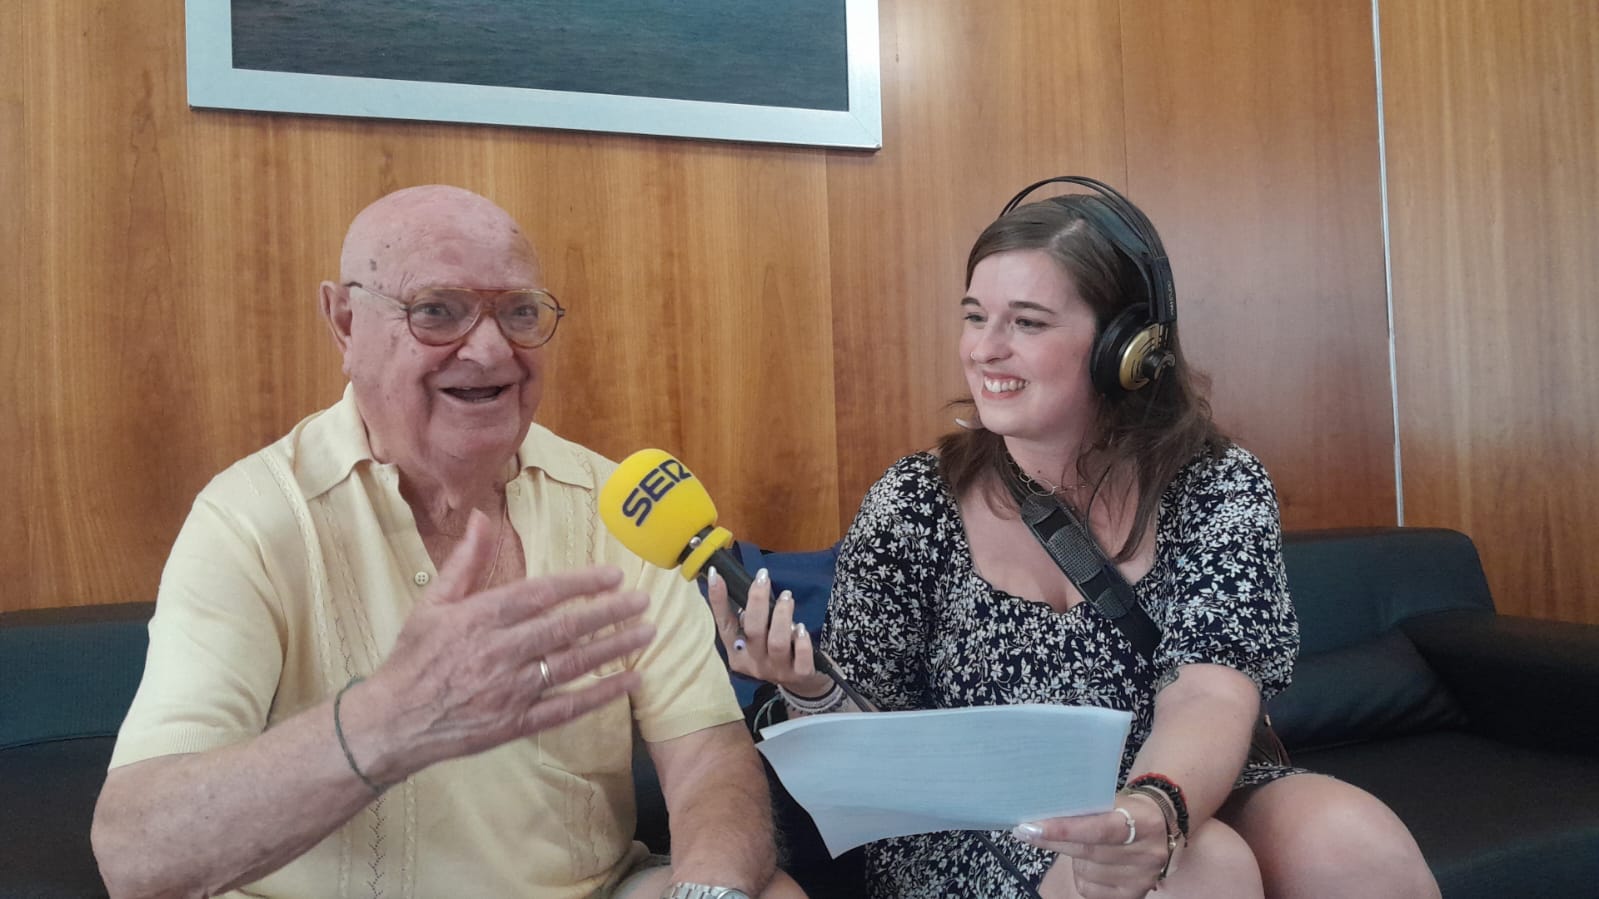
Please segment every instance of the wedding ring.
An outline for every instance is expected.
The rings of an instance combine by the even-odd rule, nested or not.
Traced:
[[[541,658],[539,661],[539,669],[542,681],[541,688],[541,692],[548,689],[553,683],[553,676],[549,665],[547,659]]]
[[[1117,805],[1114,810],[1122,815],[1126,821],[1128,829],[1127,837],[1121,845],[1130,845],[1135,841],[1137,833],[1135,823],[1131,814],[1125,809]]]

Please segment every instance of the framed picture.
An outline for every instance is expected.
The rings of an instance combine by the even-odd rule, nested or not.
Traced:
[[[319,115],[394,118],[871,149],[882,147],[878,0],[186,0],[188,100],[191,106]]]

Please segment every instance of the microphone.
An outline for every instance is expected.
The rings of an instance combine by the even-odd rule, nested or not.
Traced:
[[[628,549],[659,568],[677,568],[685,579],[693,581],[708,564],[714,566],[727,584],[729,599],[742,611],[753,579],[729,549],[733,537],[727,529],[716,526],[717,510],[704,486],[681,462],[661,449],[645,449],[628,456],[600,489],[599,511],[606,528]],[[856,691],[827,654],[817,647],[814,652],[817,671],[831,678],[863,712],[879,712],[879,708]],[[1039,893],[1006,854],[1002,853],[986,833],[976,832],[976,836],[1029,895],[1037,897]]]
[[[643,449],[625,458],[599,491],[599,512],[604,525],[624,546],[648,562],[663,569],[677,569],[685,580],[694,581],[708,565],[715,568],[726,584],[729,599],[742,611],[754,579],[729,548],[734,538],[726,528],[717,526],[717,510],[702,482],[671,454],[659,449]],[[877,708],[850,685],[827,654],[818,648],[814,651],[816,670],[832,679],[860,709],[874,712]]]

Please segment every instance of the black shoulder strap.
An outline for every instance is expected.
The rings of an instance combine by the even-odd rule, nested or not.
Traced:
[[[1153,658],[1159,639],[1154,623],[1138,603],[1134,591],[1102,551],[1086,527],[1071,510],[1052,496],[1040,496],[1028,491],[1014,479],[1006,478],[1007,484],[1020,509],[1022,519],[1057,564],[1096,609],[1119,628],[1142,657]]]

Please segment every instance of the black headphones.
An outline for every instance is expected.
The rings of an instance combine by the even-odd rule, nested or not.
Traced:
[[[1139,389],[1156,380],[1165,369],[1175,364],[1175,354],[1170,350],[1171,329],[1176,319],[1175,293],[1169,262],[1157,233],[1145,215],[1119,192],[1097,179],[1080,176],[1060,176],[1035,182],[1016,194],[1003,208],[1001,217],[1014,211],[1025,197],[1041,187],[1058,182],[1087,187],[1097,194],[1098,203],[1071,204],[1119,251],[1132,262],[1145,283],[1147,303],[1130,305],[1108,321],[1097,337],[1089,359],[1092,381],[1102,394],[1114,398]]]

